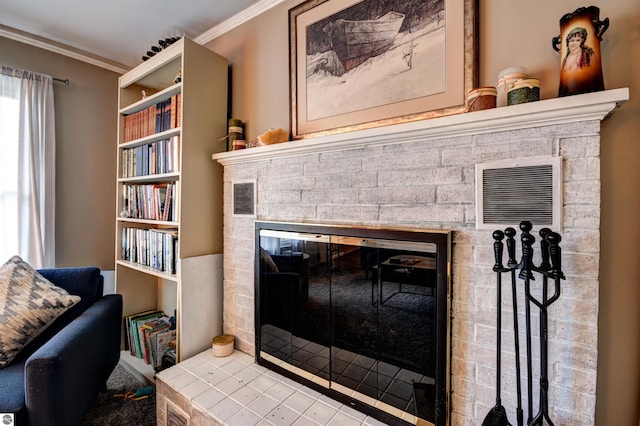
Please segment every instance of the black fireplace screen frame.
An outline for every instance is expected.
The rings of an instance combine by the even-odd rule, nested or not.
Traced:
[[[439,425],[448,425],[450,414],[450,315],[451,291],[450,286],[451,232],[442,230],[407,230],[255,221],[255,320],[256,362],[281,374],[357,409],[388,424],[408,425],[394,410],[380,410],[367,403],[368,398],[347,395],[338,376],[334,374],[340,360],[332,357],[325,375],[324,370],[312,375],[297,366],[294,358],[282,362],[286,357],[262,348],[271,348],[272,334],[264,334],[265,327],[285,332],[289,326],[291,338],[310,333],[303,331],[294,334],[295,322],[314,322],[309,316],[302,321],[297,315],[291,325],[273,326],[295,316],[287,309],[279,306],[280,299],[307,300],[310,286],[303,287],[302,278],[293,272],[302,262],[309,271],[309,255],[292,247],[284,247],[288,254],[288,265],[278,269],[278,257],[262,247],[265,235],[290,235],[297,243],[298,237],[311,243],[312,247],[321,246],[326,252],[316,254],[324,259],[330,270],[338,270],[341,266],[338,259],[348,260],[346,248],[353,248],[360,260],[360,267],[371,281],[370,304],[379,309],[387,302],[396,304],[395,309],[411,309],[401,299],[414,288],[425,292],[423,300],[429,300],[431,312],[436,308],[428,330],[435,328],[435,348],[429,348],[429,359],[422,362],[424,377],[434,375],[434,383],[428,384],[428,391],[414,383],[415,418]],[[327,334],[317,332],[317,343],[327,344],[332,352],[343,345],[333,344],[339,340],[339,309],[333,301],[330,295],[330,309],[326,311],[329,321]],[[422,281],[429,280],[429,286],[412,286],[410,281],[391,279],[393,290],[388,287],[383,295],[384,267],[391,271],[408,271]],[[382,351],[371,357],[363,344],[359,349],[350,349],[364,359],[373,359],[386,365],[395,365],[392,360],[386,359]],[[267,282],[272,289],[276,282],[280,289],[279,301],[273,301],[273,291],[262,291]],[[420,398],[428,398],[430,402],[427,414],[419,409],[416,402]],[[402,251],[385,250],[380,247],[395,247],[398,242],[404,247]],[[374,266],[366,265],[371,257],[375,251]],[[429,253],[422,257],[424,247],[429,247]],[[408,282],[403,293],[402,282]],[[427,263],[430,270],[419,266]],[[389,256],[400,252],[403,256]],[[421,368],[407,369],[411,372]]]

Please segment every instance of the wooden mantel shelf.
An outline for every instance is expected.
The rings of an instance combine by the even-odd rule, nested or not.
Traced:
[[[344,133],[299,140],[278,144],[213,154],[211,158],[223,165],[229,165],[302,155],[382,145],[396,144],[489,133],[519,129],[597,120],[602,120],[629,99],[629,88],[621,88],[592,93],[545,100],[500,108],[440,117],[431,119]]]

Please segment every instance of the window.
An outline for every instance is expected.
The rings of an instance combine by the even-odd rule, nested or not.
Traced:
[[[18,187],[18,121],[19,105],[18,98],[4,92],[0,99],[0,236],[0,263],[18,252],[18,199],[17,195]]]

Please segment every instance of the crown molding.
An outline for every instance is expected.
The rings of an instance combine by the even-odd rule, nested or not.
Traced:
[[[0,36],[75,59],[109,70],[122,74],[126,73],[133,68],[131,67],[67,45],[17,29],[0,24]],[[285,0],[262,0],[205,32],[192,40],[203,45],[213,40],[217,37],[235,28],[261,14],[283,2]]]
[[[235,28],[261,14],[285,1],[283,0],[262,0],[230,18],[193,39],[196,42],[203,45],[211,41],[225,33]]]
[[[132,68],[127,66],[70,46],[7,26],[0,24],[0,36],[62,55],[78,60],[109,70],[122,74],[130,70]]]

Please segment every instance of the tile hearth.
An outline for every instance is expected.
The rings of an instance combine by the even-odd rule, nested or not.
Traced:
[[[298,383],[256,364],[253,357],[237,350],[227,357],[214,357],[211,350],[205,350],[199,354],[157,374],[156,378],[157,394],[157,425],[167,425],[167,409],[174,417],[176,412],[184,418],[190,418],[190,426],[218,425],[241,426],[261,425],[298,426],[337,425],[345,426],[356,425],[379,426],[383,423]]]

